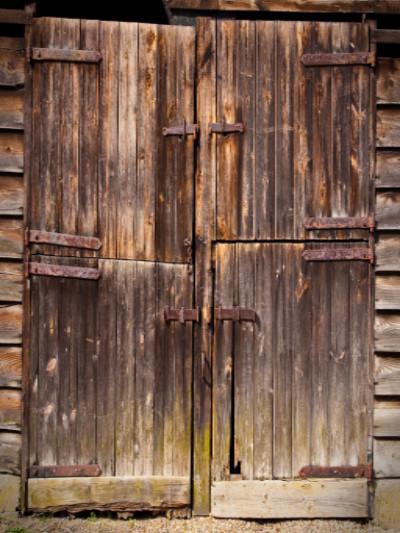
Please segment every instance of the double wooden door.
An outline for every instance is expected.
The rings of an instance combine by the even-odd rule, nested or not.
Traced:
[[[370,338],[372,255],[371,104],[372,65],[367,24],[347,23],[199,20],[196,28],[106,22],[41,19],[34,22],[31,46],[31,94],[27,264],[30,275],[29,378],[27,399],[28,455],[28,509],[103,509],[126,510],[194,507],[195,512],[208,513],[215,515],[262,518],[305,516],[367,516],[368,508],[370,409]]]

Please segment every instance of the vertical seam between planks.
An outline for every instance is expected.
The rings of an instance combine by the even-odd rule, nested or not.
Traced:
[[[278,108],[277,102],[278,94],[278,39],[277,30],[278,22],[274,21],[273,26],[274,24],[274,178],[273,182],[274,186],[274,229],[273,234],[276,239],[277,229],[277,189],[276,185],[277,179],[277,142],[278,138],[277,131],[278,116],[277,112]]]

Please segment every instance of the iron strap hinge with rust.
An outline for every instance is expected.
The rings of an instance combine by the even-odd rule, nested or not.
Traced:
[[[214,314],[215,320],[220,321],[232,321],[236,322],[243,321],[247,321],[256,322],[256,314],[255,310],[237,306],[231,308],[215,307],[214,310]]]
[[[376,56],[374,52],[352,52],[348,53],[310,53],[302,55],[301,60],[302,64],[307,67],[320,66],[335,66],[358,65],[375,66]]]
[[[374,216],[366,216],[364,217],[307,217],[304,222],[305,229],[310,230],[341,229],[368,229],[372,232],[375,227]]]
[[[369,247],[336,248],[323,248],[307,249],[303,251],[302,256],[307,261],[357,261],[357,260],[373,262],[374,258],[373,250]]]
[[[199,125],[197,124],[186,123],[185,120],[182,125],[176,126],[163,127],[163,136],[178,136],[185,137],[188,135],[193,135],[195,140],[197,138],[199,131]]]
[[[58,246],[79,248],[93,250],[99,250],[102,244],[100,240],[96,237],[67,234],[31,229],[26,231],[26,238],[27,244],[31,243],[42,244],[48,244]]]
[[[183,324],[188,321],[195,322],[199,322],[200,314],[198,307],[194,308],[187,308],[183,307],[179,308],[173,308],[168,306],[164,308],[164,318],[166,322],[177,321]]]
[[[372,464],[367,465],[349,466],[324,466],[310,465],[302,467],[299,473],[299,478],[363,478],[372,479]]]
[[[209,124],[209,133],[218,133],[222,134],[233,133],[237,132],[242,133],[244,132],[244,124],[242,123],[227,123],[223,121],[224,122],[217,123],[213,123]]]

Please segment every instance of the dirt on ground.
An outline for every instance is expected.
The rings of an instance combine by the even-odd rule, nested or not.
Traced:
[[[394,530],[385,530],[371,523],[364,523],[353,521],[319,520],[304,521],[300,520],[267,522],[232,520],[223,520],[208,518],[180,519],[154,518],[132,518],[127,520],[102,518],[92,515],[85,519],[79,518],[50,518],[45,516],[41,517],[5,518],[0,518],[0,533],[340,533],[344,532],[357,533],[400,533]]]

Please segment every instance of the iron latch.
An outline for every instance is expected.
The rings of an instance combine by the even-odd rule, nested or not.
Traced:
[[[188,135],[193,135],[195,140],[197,137],[199,132],[199,128],[198,124],[189,124],[184,121],[182,125],[177,126],[163,127],[163,136],[178,136],[185,137]]]
[[[214,310],[215,315],[215,319],[219,321],[232,321],[236,322],[243,321],[247,321],[256,322],[256,310],[235,306],[231,308],[216,307]]]
[[[237,132],[242,133],[244,132],[244,124],[242,123],[226,123],[224,120],[223,122],[217,123],[211,123],[209,126],[209,133],[217,133],[224,134]]]
[[[172,308],[168,306],[164,308],[164,318],[166,322],[177,321],[182,324],[189,321],[194,322],[199,322],[199,317],[200,315],[198,307],[194,308],[183,308],[185,307],[177,308]]]

